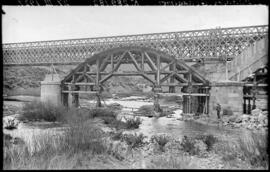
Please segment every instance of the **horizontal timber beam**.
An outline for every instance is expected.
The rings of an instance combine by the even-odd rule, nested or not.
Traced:
[[[96,85],[96,83],[68,83],[66,82],[63,84],[68,85]]]
[[[181,96],[185,95],[192,96],[209,96],[209,94],[199,93],[189,93],[191,94],[187,93],[158,93],[156,94],[167,96],[174,96],[172,95],[177,96]]]
[[[64,93],[78,93],[91,94],[97,94],[97,92],[93,91],[69,91],[65,90],[61,92]]]

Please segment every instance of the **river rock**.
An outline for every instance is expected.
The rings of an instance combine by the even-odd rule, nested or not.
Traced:
[[[237,117],[235,121],[235,123],[241,123],[242,122],[242,118],[241,117]]]
[[[254,111],[253,109],[251,113],[253,116],[257,116],[261,113],[263,112],[259,109],[254,109]]]
[[[234,116],[231,116],[228,118],[229,122],[235,122],[238,117],[236,115],[232,115]]]
[[[181,116],[176,119],[182,121],[183,121],[183,117]]]
[[[247,121],[251,118],[250,117],[249,115],[244,115],[246,114],[242,115],[242,121]]]
[[[266,117],[268,116],[264,115],[261,113],[260,115],[259,113],[258,120],[260,123],[264,123],[264,119],[268,118]]]
[[[267,116],[268,115],[268,111],[262,111],[262,114]]]

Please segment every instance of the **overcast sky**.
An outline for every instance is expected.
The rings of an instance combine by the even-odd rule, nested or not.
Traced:
[[[84,38],[133,34],[178,31],[188,30],[207,29],[214,28],[218,26],[223,27],[232,27],[258,25],[268,25],[268,7],[261,5],[252,5],[250,6],[108,6],[32,6],[1,6],[6,14],[2,15],[2,33],[3,43],[23,42],[49,40]]]

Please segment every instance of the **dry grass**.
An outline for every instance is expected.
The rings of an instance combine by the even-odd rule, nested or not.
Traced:
[[[197,168],[194,162],[188,157],[181,154],[173,155],[175,154],[170,153],[166,153],[161,155],[155,156],[151,159],[151,161],[147,166],[147,168],[154,169],[195,169]]]
[[[268,161],[269,163],[267,148],[268,145],[267,140],[267,136],[262,134],[261,134],[249,133],[251,134],[243,135],[238,139],[234,141],[225,141],[219,142],[214,146],[213,150],[222,157],[222,159],[227,165],[228,163],[228,168],[251,169],[268,169]]]

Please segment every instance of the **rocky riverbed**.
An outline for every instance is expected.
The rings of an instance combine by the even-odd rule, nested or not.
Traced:
[[[153,168],[158,166],[157,161],[164,161],[172,156],[172,150],[174,154],[178,151],[183,157],[183,162],[187,161],[187,164],[182,164],[182,167],[200,169],[229,169],[233,166],[225,163],[219,155],[213,151],[205,151],[205,143],[196,140],[196,150],[198,150],[198,154],[194,155],[187,154],[180,148],[175,147],[175,142],[182,141],[184,136],[193,137],[208,134],[214,135],[221,142],[233,136],[237,138],[242,133],[236,129],[238,128],[250,128],[244,126],[263,124],[258,127],[250,127],[256,131],[259,127],[263,128],[267,128],[267,113],[259,110],[253,110],[251,115],[247,116],[247,115],[223,117],[221,122],[224,128],[220,130],[215,127],[220,121],[210,119],[206,116],[194,116],[193,114],[183,115],[181,110],[175,105],[166,106],[168,111],[172,110],[172,113],[162,117],[146,117],[141,114],[142,123],[138,129],[123,132],[123,134],[138,134],[142,133],[145,137],[145,146],[132,150],[132,154],[128,149],[128,145],[123,141],[115,141],[109,138],[109,144],[112,144],[113,148],[118,150],[123,149],[120,152],[121,156],[125,156],[125,160],[129,168]],[[32,139],[38,135],[42,136],[48,134],[52,136],[58,135],[64,132],[65,128],[68,127],[60,123],[44,122],[26,122],[18,121],[18,125],[16,129],[12,130],[3,129],[5,136],[11,138],[13,144],[20,144],[20,141],[29,144],[32,150],[36,149]],[[134,113],[129,110],[121,111],[122,108],[120,103],[123,102],[127,105],[130,100],[133,108],[139,104],[134,104],[136,101],[136,97],[131,99],[119,100],[116,102],[110,102],[114,108],[119,110],[118,118],[120,119],[124,116],[128,118],[134,117]],[[151,143],[151,137],[164,134],[171,138],[165,148],[165,152],[156,151],[158,145]],[[20,107],[4,104],[4,111],[5,115],[4,120],[13,119],[17,120],[20,115],[21,111]],[[100,122],[97,121],[104,132],[109,134],[117,132],[116,130],[108,127]],[[239,160],[238,164],[238,168],[236,163],[232,168],[240,169],[244,167],[246,169],[253,168],[243,161]],[[236,128],[231,132],[224,133],[227,128]],[[140,104],[145,101],[149,100],[140,99]],[[193,122],[205,123],[201,125]]]

